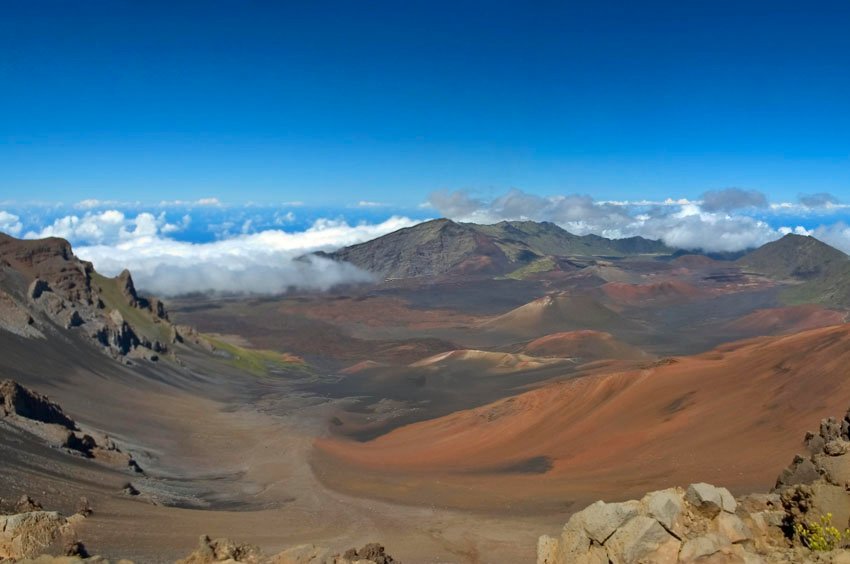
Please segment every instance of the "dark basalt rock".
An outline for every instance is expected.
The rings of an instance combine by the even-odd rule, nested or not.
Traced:
[[[0,383],[0,415],[14,415],[46,423],[59,425],[71,430],[77,430],[76,423],[62,411],[61,407],[44,396],[26,388],[12,380],[5,380]]]

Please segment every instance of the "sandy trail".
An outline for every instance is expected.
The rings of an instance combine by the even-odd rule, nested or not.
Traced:
[[[415,507],[332,492],[317,479],[311,466],[315,438],[322,436],[337,402],[295,391],[299,383],[286,377],[254,378],[187,352],[184,357],[192,370],[165,363],[127,367],[86,349],[69,350],[60,342],[47,354],[23,341],[6,345],[15,353],[0,360],[2,371],[58,401],[85,428],[104,430],[135,456],[147,473],[147,478],[67,454],[5,424],[0,425],[0,496],[11,500],[28,493],[50,508],[71,514],[79,496],[87,496],[96,512],[79,528],[79,535],[91,552],[112,558],[125,557],[140,562],[170,562],[193,551],[201,534],[254,543],[271,553],[296,544],[313,543],[341,551],[370,542],[381,542],[397,558],[407,563],[450,562],[519,562],[532,560],[538,535],[565,519],[563,514],[552,519],[459,511],[437,506]],[[143,491],[140,497],[128,497],[120,492],[127,480]]]
[[[357,498],[328,490],[316,478],[309,464],[314,437],[321,433],[331,404],[294,408],[290,416],[274,416],[247,409],[230,412],[221,411],[201,400],[194,411],[184,405],[185,421],[204,421],[200,429],[193,424],[181,445],[190,456],[179,460],[181,470],[172,465],[161,469],[182,476],[219,474],[239,477],[221,482],[222,489],[230,491],[227,495],[243,504],[241,510],[204,510],[157,506],[112,495],[99,502],[95,516],[86,522],[80,534],[92,548],[106,555],[124,555],[144,562],[169,561],[192,550],[199,535],[223,536],[257,544],[271,552],[296,544],[313,543],[341,550],[377,540],[385,544],[393,555],[405,562],[525,562],[533,556],[536,540],[546,520],[531,517],[487,516],[435,507],[414,507]],[[143,491],[157,490],[156,478],[138,482]],[[201,477],[196,483],[205,489],[209,482]],[[152,474],[160,470],[155,464],[150,469]],[[190,461],[193,470],[185,469]]]

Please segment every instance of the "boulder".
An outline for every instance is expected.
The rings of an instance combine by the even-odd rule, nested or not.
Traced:
[[[641,501],[645,509],[646,514],[656,519],[666,530],[679,537],[681,537],[683,530],[683,525],[681,519],[684,509],[684,500],[682,490],[675,488],[652,492],[646,495]]]
[[[573,515],[565,527],[565,531],[580,529],[586,534],[588,538],[600,544],[604,544],[607,539],[624,523],[638,514],[641,508],[639,502],[631,501],[620,503],[607,503],[598,501],[583,510]]]
[[[283,551],[274,556],[269,560],[268,564],[321,564],[331,561],[331,555],[328,549],[310,544],[306,544],[293,547]]]
[[[26,513],[31,512],[42,511],[43,509],[42,505],[36,501],[32,499],[29,495],[23,494],[16,503],[13,510],[17,513]]]
[[[683,544],[679,557],[680,562],[693,562],[710,556],[720,552],[726,546],[730,544],[726,539],[715,533],[707,533],[707,534],[688,539]]]
[[[561,561],[558,557],[559,543],[558,539],[545,535],[541,535],[538,540],[537,553],[537,564],[556,564]]]
[[[811,459],[806,462],[814,466],[819,478],[822,474],[824,480],[834,485],[843,486],[850,483],[850,455],[844,454],[839,455],[825,454],[816,454]],[[812,481],[807,483],[812,483],[816,480]],[[830,445],[826,445],[826,449]]]
[[[820,478],[820,474],[814,462],[810,459],[797,455],[789,466],[782,470],[776,481],[775,489],[798,484],[809,484]]]
[[[6,516],[0,516],[0,562],[4,559],[15,560],[34,557],[46,550],[57,542],[67,521],[55,512],[33,511]]]
[[[752,536],[751,532],[744,522],[736,515],[725,512],[721,512],[715,519],[715,524],[719,535],[733,544],[749,540]]]
[[[211,539],[206,535],[202,535],[199,540],[198,548],[184,559],[178,560],[176,564],[205,564],[217,562],[236,562],[252,564],[257,564],[262,561],[262,555],[258,547],[247,544],[240,544],[226,538]]]
[[[363,561],[378,564],[393,564],[395,561],[391,556],[387,554],[384,547],[377,543],[370,543],[359,549],[350,549],[343,554],[343,560],[348,560],[354,562]]]
[[[680,541],[673,536],[656,520],[645,516],[636,516],[631,519],[614,533],[605,545],[609,559],[614,564],[635,564],[641,562],[652,562],[660,564],[677,562],[679,550],[681,545]]]
[[[698,512],[704,516],[709,518],[713,518],[722,511],[726,511],[732,513],[736,511],[737,504],[734,498],[726,488],[719,488],[706,483],[696,483],[690,485],[687,490],[685,496],[686,501]]]

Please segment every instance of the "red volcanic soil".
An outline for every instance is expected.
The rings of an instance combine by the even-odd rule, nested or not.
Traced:
[[[742,332],[754,335],[763,335],[798,332],[816,328],[838,325],[845,323],[846,314],[838,311],[826,309],[814,304],[758,310],[732,322],[728,326],[730,330]]]
[[[677,280],[666,280],[666,281],[648,284],[631,284],[616,282],[611,282],[602,286],[602,290],[610,300],[629,305],[640,305],[645,302],[661,302],[684,301],[708,295],[706,291],[685,282]]]
[[[618,359],[622,360],[643,359],[648,358],[648,354],[637,348],[617,340],[609,333],[590,330],[579,330],[581,331],[564,332],[547,335],[532,341],[524,347],[523,353],[533,356],[571,358],[575,357],[585,360]]]
[[[586,294],[559,293],[542,297],[481,324],[483,330],[514,335],[518,337],[533,338],[553,333],[591,328],[602,329],[613,327],[634,329],[635,323],[625,319],[617,313]]]
[[[323,474],[329,486],[362,494],[418,502],[485,508],[488,490],[493,504],[533,510],[557,509],[559,503],[632,497],[648,490],[697,481],[721,483],[741,492],[771,488],[777,474],[801,448],[804,431],[815,428],[821,418],[845,412],[850,401],[850,382],[846,369],[850,356],[850,326],[836,326],[783,337],[768,337],[727,345],[707,354],[649,364],[642,369],[587,376],[551,384],[483,407],[405,426],[363,444],[339,439],[319,440],[316,466],[331,465],[337,470]]]

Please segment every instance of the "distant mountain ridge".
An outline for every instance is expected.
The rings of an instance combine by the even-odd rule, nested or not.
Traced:
[[[850,256],[811,236],[789,234],[776,241],[768,243],[738,259],[737,263],[750,270],[780,280],[790,280],[797,283],[783,291],[783,298],[790,303],[804,303],[815,302],[836,307],[850,307]]]
[[[428,277],[445,275],[484,274],[492,275],[507,274],[549,257],[619,257],[641,254],[670,254],[674,251],[659,241],[636,237],[621,239],[609,239],[595,235],[580,236],[573,234],[550,222],[516,221],[505,221],[491,225],[454,222],[448,219],[437,219],[400,230],[367,242],[322,255],[336,260],[348,262],[388,279]]]

